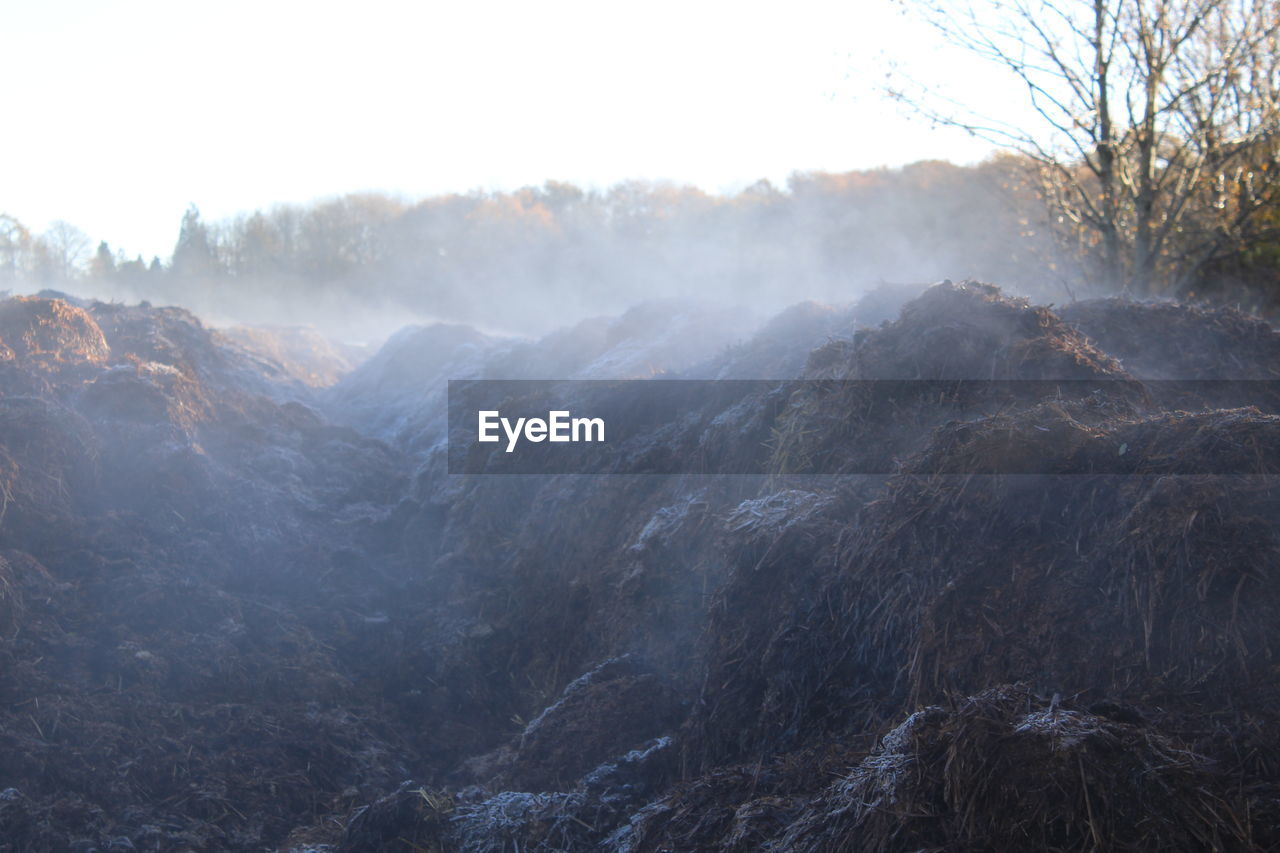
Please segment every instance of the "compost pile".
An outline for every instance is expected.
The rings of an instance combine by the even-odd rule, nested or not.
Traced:
[[[342,348],[303,346],[306,334],[264,330],[217,334],[180,309],[22,298],[0,302],[0,851],[368,851],[1256,850],[1280,846],[1280,418],[1268,383],[1280,370],[1280,334],[1234,310],[1102,300],[1051,311],[974,282],[929,288],[879,326],[885,293],[861,307],[796,306],[754,331],[741,316],[658,304],[525,342],[455,326],[405,330],[329,390]],[[652,375],[777,380],[691,401],[677,424],[654,425],[651,450],[767,466],[773,476],[446,476],[442,379]],[[999,380],[963,394],[897,393],[890,412],[860,380]]]
[[[4,363],[0,391],[0,755],[0,849],[19,851],[256,849],[286,835],[304,815],[340,807],[398,782],[403,773],[398,736],[370,707],[374,696],[356,689],[359,631],[382,595],[350,572],[357,558],[394,571],[392,560],[378,558],[378,519],[403,486],[404,467],[394,450],[324,421],[314,410],[272,394],[294,386],[280,370],[210,331],[185,311],[16,297],[0,303]]]

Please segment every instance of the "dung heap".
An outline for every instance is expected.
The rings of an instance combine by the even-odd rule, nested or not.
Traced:
[[[799,306],[732,342],[678,331],[747,328],[741,316],[666,303],[522,342],[454,326],[406,330],[328,389],[344,351],[326,346],[308,363],[305,333],[265,330],[214,333],[181,309],[16,298],[0,308],[0,851],[413,851],[1262,850],[1280,847],[1280,485],[1280,417],[1268,379],[1280,375],[1280,334],[1236,312],[1102,299],[1052,311],[971,281],[928,288],[874,329],[856,324],[883,306]],[[671,378],[770,378],[681,403],[684,415],[640,438],[646,452],[717,458],[770,476],[644,476],[645,452],[614,477],[445,475],[444,378],[626,377],[657,374]],[[963,392],[928,384],[966,380]]]

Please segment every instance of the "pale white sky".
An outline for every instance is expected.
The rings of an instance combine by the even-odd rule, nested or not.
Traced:
[[[195,202],[211,221],[240,211],[361,190],[390,190],[410,197],[477,188],[508,189],[556,178],[598,188],[626,178],[674,179],[714,190],[735,190],[763,176],[782,184],[793,170],[842,171],[937,157],[966,162],[982,158],[988,145],[908,119],[880,94],[889,60],[912,63],[915,76],[964,74],[924,26],[904,16],[892,0],[769,3],[644,0],[449,2],[241,0],[0,0],[0,74],[6,82],[0,143],[0,207],[37,231],[62,218],[130,253],[170,255],[184,208]],[[980,77],[973,77],[975,94],[990,89]]]

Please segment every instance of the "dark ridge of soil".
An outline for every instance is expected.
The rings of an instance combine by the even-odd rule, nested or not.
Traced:
[[[300,821],[378,794],[408,774],[403,725],[381,708],[376,692],[360,686],[359,627],[389,593],[412,585],[378,549],[377,511],[404,490],[404,463],[395,450],[328,424],[306,407],[265,397],[272,380],[183,311],[24,298],[0,303],[0,335],[17,345],[8,373],[0,379],[0,578],[0,789],[0,850],[258,850],[281,841]],[[368,568],[354,579],[338,558],[357,551]],[[369,589],[367,575],[381,564],[387,588]]]
[[[1027,300],[1007,298],[991,285],[971,282],[947,283],[935,286],[904,307],[898,320],[825,344],[811,353],[802,377],[833,382],[807,382],[794,394],[776,426],[774,470],[779,472],[817,470],[825,472],[884,470],[892,461],[917,447],[930,430],[947,421],[1037,403],[1045,393],[1092,394],[1093,388],[1069,382],[1051,389],[1034,385],[1028,380],[1132,380],[1118,362],[1044,307],[1032,306]],[[964,394],[949,392],[942,399],[933,385],[908,386],[904,383],[844,382],[839,380],[1003,380],[987,386],[974,385]],[[1118,381],[1109,393],[1120,399],[1134,399],[1132,386]]]
[[[1131,374],[1143,379],[1272,379],[1280,377],[1280,334],[1265,320],[1230,307],[1206,307],[1167,302],[1140,303],[1113,298],[1075,302],[1055,310],[1057,315],[1121,362]]]
[[[1275,804],[1254,792],[1236,792],[1224,798],[1210,792],[1226,788],[1220,767],[1185,746],[1107,704],[1085,708],[1074,702],[1042,697],[1022,687],[1001,687],[918,710],[886,734],[872,753],[801,808],[798,817],[773,840],[775,849],[806,851],[910,849],[979,849],[1240,850],[1275,843]]]
[[[467,329],[411,330],[321,396],[269,348],[245,349],[180,310],[29,298],[0,306],[0,851],[741,851],[1115,849],[1261,850],[1280,846],[1280,649],[1276,649],[1280,428],[1265,386],[1232,386],[1231,396],[1174,394],[1154,378],[1270,378],[1274,331],[1234,313],[1106,300],[1053,311],[972,281],[929,288],[878,329],[851,329],[876,308],[798,306],[734,345],[684,338],[721,320],[680,306],[654,306],[529,342],[501,342]],[[464,375],[606,375],[666,361],[697,377],[778,376],[770,390],[708,396],[652,435],[655,449],[775,462],[776,477],[445,477],[436,378]],[[959,396],[905,397],[891,418],[868,404],[857,384],[795,384],[791,378],[1101,380],[1110,384],[1075,395],[1027,382]],[[853,471],[870,459],[893,466],[893,476],[791,476],[805,457]],[[387,444],[328,418],[374,430]]]

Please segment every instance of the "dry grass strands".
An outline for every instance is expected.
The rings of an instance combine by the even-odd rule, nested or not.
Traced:
[[[803,815],[780,838],[760,849],[806,853],[845,851],[1043,851],[1253,850],[1272,839],[1267,828],[1256,826],[1248,797],[1231,788],[1211,762],[1153,729],[1038,696],[1020,687],[1001,687],[916,712],[886,735],[878,749],[808,805]]]

